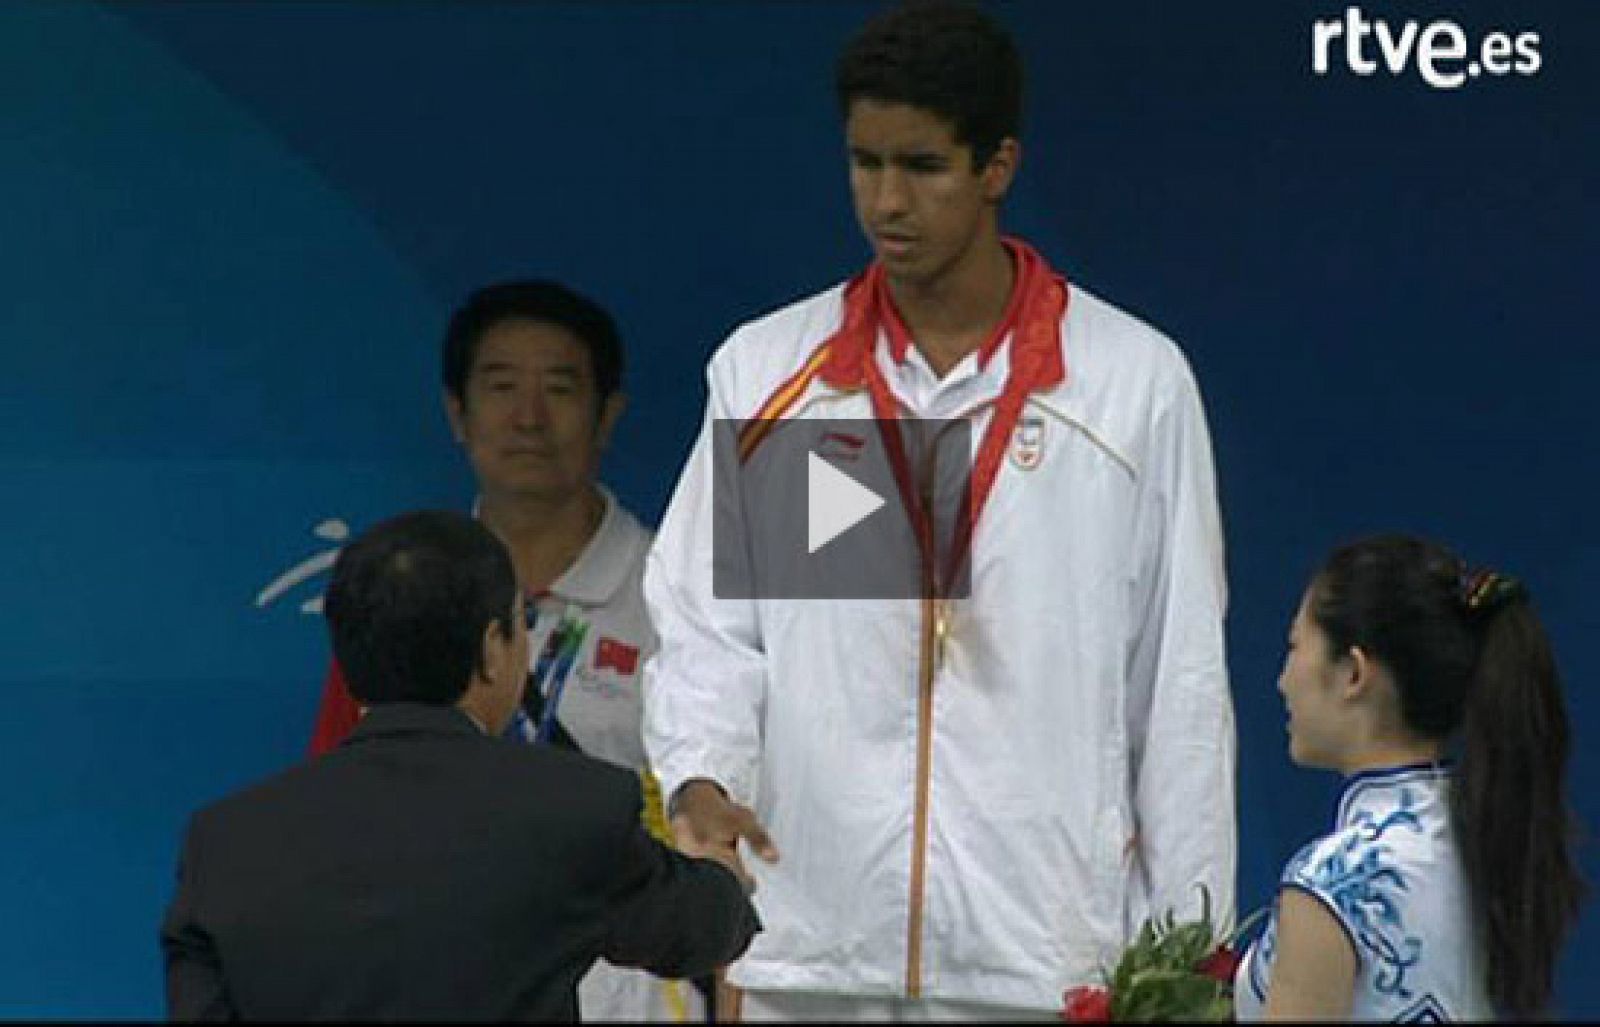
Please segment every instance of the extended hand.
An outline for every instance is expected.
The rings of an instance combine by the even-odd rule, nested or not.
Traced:
[[[678,848],[687,855],[717,860],[732,871],[749,892],[754,890],[754,881],[744,867],[738,851],[739,840],[745,840],[758,857],[767,863],[775,863],[779,857],[776,847],[752,810],[729,799],[719,786],[708,780],[696,779],[682,786],[675,799],[671,824]]]

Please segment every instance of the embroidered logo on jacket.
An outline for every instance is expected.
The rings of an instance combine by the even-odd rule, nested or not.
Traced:
[[[1010,457],[1013,464],[1021,470],[1032,470],[1042,462],[1047,431],[1044,416],[1037,414],[1025,414],[1019,419],[1013,433]]]

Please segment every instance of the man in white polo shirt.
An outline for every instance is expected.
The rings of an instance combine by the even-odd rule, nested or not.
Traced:
[[[641,670],[657,644],[640,592],[643,562],[652,535],[597,479],[600,456],[624,407],[622,343],[612,318],[594,302],[555,282],[519,280],[492,284],[473,293],[451,318],[443,348],[444,403],[452,430],[472,465],[479,491],[474,514],[506,543],[526,598],[531,676],[523,713],[512,729],[526,741],[567,745],[645,774],[646,762],[641,737]],[[580,1009],[585,1020],[703,1020],[705,1005],[696,987],[601,963],[579,986]],[[312,742],[312,753],[327,751],[346,736],[360,715],[335,666],[331,666]]]

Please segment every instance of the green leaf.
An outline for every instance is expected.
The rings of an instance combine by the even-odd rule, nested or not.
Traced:
[[[1101,972],[1111,993],[1111,1017],[1117,1021],[1144,1022],[1196,1021],[1215,1022],[1231,1020],[1234,1008],[1228,986],[1196,971],[1196,967],[1219,947],[1209,891],[1200,884],[1201,916],[1196,920],[1179,921],[1172,910],[1147,918],[1110,973]],[[1265,910],[1259,910],[1228,937],[1231,945]]]

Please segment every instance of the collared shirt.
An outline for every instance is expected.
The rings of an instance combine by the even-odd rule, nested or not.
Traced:
[[[1322,903],[1348,937],[1357,959],[1355,991],[1348,1019],[1411,1022],[1492,1019],[1481,948],[1474,940],[1477,932],[1449,809],[1450,772],[1443,765],[1427,764],[1357,773],[1346,782],[1339,801],[1334,831],[1304,846],[1285,867],[1280,887],[1300,889]],[[1264,1011],[1276,945],[1276,912],[1260,938],[1247,952],[1236,975],[1235,1004],[1239,1020],[1259,1019]]]
[[[562,618],[574,618],[588,627],[559,699],[557,719],[585,753],[638,771],[647,765],[641,738],[642,699],[640,691],[644,661],[654,654],[657,642],[644,604],[641,587],[644,559],[652,538],[651,533],[603,487],[598,487],[605,504],[599,528],[571,566],[543,593],[530,599],[529,672],[534,671]]]
[[[974,409],[997,399],[1005,386],[1009,370],[1009,345],[1003,345],[986,361],[981,362],[977,353],[970,353],[957,362],[942,379],[936,375],[922,353],[914,346],[908,348],[902,361],[894,359],[891,346],[881,344],[874,349],[874,357],[892,393],[913,416],[932,419],[952,419],[964,416]]]

